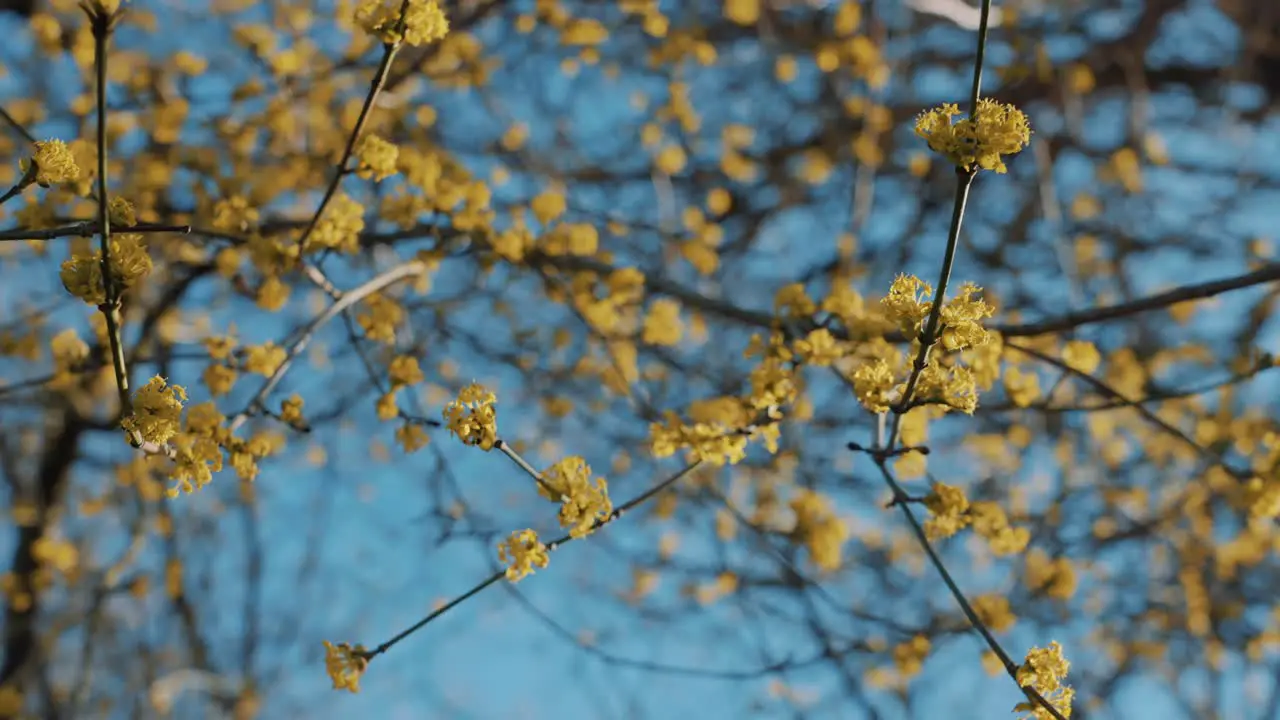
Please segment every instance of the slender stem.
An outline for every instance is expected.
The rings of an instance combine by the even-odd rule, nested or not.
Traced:
[[[404,639],[447,612],[505,577],[505,570],[498,570],[470,589],[424,617],[395,636],[362,655],[367,661],[379,655],[384,653]],[[626,503],[615,508],[610,514],[593,525],[591,531],[599,529],[620,518],[626,512],[672,486],[700,465],[702,461],[694,461],[685,467]],[[549,553],[577,539],[571,535],[566,535],[545,544]]]
[[[90,9],[89,13],[93,33],[96,79],[97,144],[98,228],[100,239],[101,269],[105,301],[98,307],[104,317],[120,405],[120,415],[125,418],[132,413],[128,374],[125,362],[119,317],[120,299],[111,268],[109,202],[107,183],[108,152],[106,130],[107,47],[112,28],[113,17],[98,9]],[[136,431],[129,434],[130,443],[137,447],[141,445],[141,438]]]
[[[0,231],[0,241],[49,240],[67,237],[89,237],[99,231],[99,220],[91,220],[53,228],[37,229],[26,229],[22,228]],[[173,233],[188,234],[192,232],[191,225],[179,225],[143,223],[130,226],[124,226],[114,229],[124,232],[140,234],[163,233]]]
[[[2,120],[25,139],[28,143],[33,144],[36,142],[36,138],[20,123],[2,107],[0,107],[0,120]]]
[[[413,261],[388,270],[348,292],[343,294],[310,322],[289,349],[285,359],[259,389],[244,408],[230,420],[227,427],[233,433],[260,407],[270,393],[280,382],[300,353],[305,349],[316,332],[335,317],[363,299],[405,278],[420,274],[427,269],[421,262]]]
[[[886,452],[892,452],[898,439],[902,418],[910,407],[920,377],[927,365],[930,351],[936,341],[941,312],[959,243],[959,235],[970,189],[975,175],[974,171],[957,168],[957,185],[954,196],[952,214],[942,266],[924,331],[919,338],[920,346],[902,396],[898,401],[886,443],[882,449]]]
[[[332,199],[341,183],[343,177],[349,172],[347,167],[376,99],[384,85],[389,71],[400,46],[400,42],[384,44],[384,52],[369,91],[362,106],[356,123],[348,139],[341,159],[335,169],[318,208],[298,241],[299,247],[304,247],[306,242],[317,226],[327,206]]]

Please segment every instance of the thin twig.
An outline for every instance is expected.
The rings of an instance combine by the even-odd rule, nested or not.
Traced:
[[[403,279],[425,272],[427,268],[422,262],[412,261],[390,269],[348,292],[344,293],[308,324],[290,347],[285,359],[277,368],[248,403],[245,408],[235,415],[228,424],[229,431],[233,433],[255,412],[261,407],[265,399],[283,378],[296,358],[307,346],[317,330],[347,309],[369,296]]]
[[[18,228],[0,231],[0,241],[47,240],[69,237],[91,237],[100,230],[100,220],[87,220],[72,224],[53,228],[37,229]],[[139,223],[135,225],[116,227],[116,231],[138,234],[158,233],[169,232],[183,234],[192,233],[191,225],[179,225],[148,223]]]
[[[373,649],[362,653],[363,659],[370,660],[386,652],[393,646],[447,612],[505,577],[505,569],[495,572],[469,590],[433,611],[417,622]],[[588,534],[602,528],[620,518],[628,511],[644,502],[673,485],[699,466],[702,461],[694,461],[685,467],[626,503],[617,507],[607,516],[597,521],[592,525]],[[548,553],[552,552],[577,539],[572,535],[566,535],[544,545]]]
[[[112,273],[110,247],[109,199],[107,185],[108,148],[106,127],[107,46],[117,14],[106,14],[101,7],[86,5],[82,6],[89,15],[94,42],[96,85],[96,119],[98,206],[98,230],[100,238],[101,269],[105,301],[98,307],[104,317],[120,404],[120,417],[127,417],[132,414],[132,402],[129,390],[129,380],[124,356],[119,316],[120,302],[119,291]],[[142,442],[141,435],[136,430],[129,433],[130,444],[140,448]]]

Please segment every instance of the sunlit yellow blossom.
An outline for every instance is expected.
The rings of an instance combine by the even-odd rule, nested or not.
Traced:
[[[930,305],[933,289],[931,285],[912,275],[900,274],[895,278],[888,293],[880,302],[887,318],[896,323],[908,337],[914,338],[923,331],[922,325],[930,310]]]
[[[128,431],[138,433],[144,441],[159,444],[165,442],[178,432],[182,407],[187,398],[184,387],[175,385],[170,387],[162,377],[155,376],[136,392],[133,399],[133,412],[122,420],[122,426]]]
[[[666,346],[674,346],[679,342],[683,334],[683,326],[680,316],[680,304],[676,301],[665,298],[653,301],[643,321],[642,341],[647,344]]]
[[[827,328],[820,328],[812,331],[804,338],[797,340],[794,345],[797,357],[804,362],[816,366],[824,367],[830,365],[844,355],[846,351],[844,344],[837,340]]]
[[[931,149],[943,155],[959,167],[969,170],[975,166],[1000,173],[1007,172],[1002,156],[1016,154],[1029,143],[1031,133],[1026,116],[1015,107],[984,98],[979,100],[975,121],[965,118],[953,124],[952,117],[961,113],[957,105],[947,104],[921,114],[916,120],[915,133],[926,139]]]
[[[339,192],[330,201],[303,248],[303,252],[309,252],[316,248],[334,249],[346,253],[356,253],[359,249],[359,237],[365,226],[364,217],[365,207],[344,193]]]
[[[244,350],[245,354],[244,369],[249,372],[259,374],[265,377],[271,377],[286,360],[288,356],[286,349],[278,346],[271,340],[261,345],[255,346],[247,346]]]
[[[461,390],[456,400],[444,407],[443,416],[449,431],[466,444],[476,446],[486,451],[492,448],[497,439],[496,426],[495,394],[477,383],[472,383]]]
[[[405,312],[401,305],[393,299],[380,293],[374,293],[364,300],[361,306],[361,310],[357,315],[357,322],[365,332],[366,337],[372,340],[387,344],[394,343],[396,335],[396,329],[404,320]]]
[[[791,535],[806,547],[815,566],[826,572],[836,571],[841,566],[843,546],[849,535],[849,531],[845,522],[835,514],[827,497],[803,488],[790,502],[796,521]]]
[[[424,377],[419,365],[417,358],[412,356],[401,355],[394,357],[389,366],[388,372],[390,382],[393,389],[414,385],[421,382]]]
[[[448,33],[449,23],[437,0],[360,0],[355,11],[356,22],[367,31],[377,36],[385,43],[394,43],[402,40],[409,45],[417,46],[440,40]],[[400,32],[400,14],[403,7],[403,33]]]
[[[411,453],[415,452],[428,444],[429,438],[425,431],[419,424],[411,422],[405,422],[395,433],[395,439],[401,446],[406,453]]]
[[[1070,367],[1084,374],[1091,374],[1097,369],[1101,362],[1101,355],[1093,343],[1083,340],[1072,340],[1065,345],[1063,352],[1063,360]]]
[[[855,370],[853,377],[854,392],[860,403],[869,411],[877,414],[887,412],[891,402],[890,394],[896,383],[893,371],[886,359],[878,358],[871,363],[862,365]]]
[[[305,428],[306,422],[302,412],[304,401],[299,395],[294,394],[288,398],[282,400],[280,414],[279,416],[281,421],[295,428]]]
[[[203,382],[209,390],[212,396],[217,397],[229,393],[238,378],[238,371],[230,366],[215,362],[207,366],[203,372],[202,377]]]
[[[929,538],[935,540],[950,537],[967,525],[970,520],[966,513],[969,508],[969,501],[963,490],[957,487],[935,482],[932,491],[925,499],[925,505],[932,515],[925,523],[925,531]]]
[[[362,137],[354,151],[359,164],[357,170],[358,177],[371,178],[378,181],[396,174],[399,151],[397,146],[378,135],[372,133]]]
[[[506,576],[509,581],[516,582],[534,572],[534,568],[546,568],[549,562],[548,548],[539,540],[537,534],[530,529],[514,532],[507,540],[499,544],[499,561],[507,565]]]
[[[333,689],[347,690],[352,693],[359,693],[359,680],[368,667],[368,660],[365,655],[366,651],[362,645],[357,645],[353,647],[346,643],[341,643],[334,645],[327,641],[323,641],[326,653],[325,660],[326,670],[333,684]]]
[[[70,149],[63,141],[56,139],[34,142],[36,149],[29,161],[30,165],[24,163],[23,171],[34,168],[34,181],[42,187],[48,187],[53,184],[77,180],[81,172]]]
[[[1033,647],[1027,654],[1024,664],[1017,669],[1016,680],[1020,686],[1033,688],[1064,717],[1070,717],[1074,690],[1063,683],[1071,665],[1063,656],[1060,644],[1054,641],[1046,648]],[[1014,712],[1027,713],[1022,720],[1050,720],[1054,716],[1038,702],[1029,699],[1015,706]]]
[[[607,483],[604,478],[598,477],[591,481],[591,467],[579,456],[568,456],[545,471],[538,490],[542,496],[561,503],[559,518],[561,526],[570,529],[570,533],[574,538],[585,536],[595,529],[596,523],[605,521],[614,509],[608,494]]]
[[[250,206],[247,199],[239,195],[233,195],[214,203],[212,224],[215,229],[231,232],[244,232],[255,226],[260,218],[258,210]]]
[[[566,200],[563,193],[553,190],[548,190],[535,197],[530,203],[530,207],[539,223],[547,225],[561,216],[566,210]]]

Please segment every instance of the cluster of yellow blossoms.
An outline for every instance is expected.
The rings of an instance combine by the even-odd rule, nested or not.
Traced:
[[[789,503],[795,515],[795,524],[791,535],[806,547],[814,564],[822,571],[831,572],[841,567],[843,546],[849,535],[849,530],[845,521],[836,515],[827,497],[807,489],[802,489]]]
[[[570,529],[570,536],[580,538],[589,534],[608,519],[613,510],[613,505],[608,493],[607,481],[600,476],[591,481],[591,468],[580,456],[568,456],[544,471],[538,490],[540,494],[550,500],[560,502],[559,520],[562,527]]]
[[[497,440],[496,413],[494,406],[496,395],[478,383],[472,383],[462,389],[456,400],[449,403],[443,410],[443,415],[448,431],[466,444],[479,447],[487,451],[492,449]]]
[[[183,404],[187,399],[186,390],[181,386],[169,386],[164,378],[155,376],[137,391],[133,399],[133,413],[122,419],[122,427],[132,433],[138,433],[144,442],[163,444],[179,432]]]
[[[916,120],[915,132],[926,140],[932,150],[945,156],[957,166],[970,171],[974,166],[1004,174],[1007,169],[1001,156],[1016,154],[1029,143],[1031,133],[1026,115],[1015,107],[984,98],[979,100],[975,118],[952,123],[952,117],[961,113],[956,104],[946,104],[921,114]]]
[[[61,265],[60,279],[69,293],[94,306],[100,305],[106,301],[106,291],[102,273],[102,258],[100,250],[90,250],[83,245],[72,251],[70,258]],[[153,266],[152,260],[143,244],[143,238],[140,234],[122,233],[111,235],[108,244],[112,284],[120,292],[129,290],[150,273]],[[114,225],[131,226],[137,223],[133,206],[124,198],[116,198],[111,201],[109,211],[110,222]]]
[[[537,534],[531,528],[512,533],[508,539],[499,545],[499,557],[501,562],[507,564],[506,576],[509,581],[516,582],[534,572],[533,567],[544,568],[549,564],[549,552],[546,545],[539,541]]]
[[[1033,688],[1064,717],[1070,717],[1074,690],[1062,682],[1069,670],[1070,662],[1063,657],[1060,644],[1054,641],[1046,648],[1033,647],[1027,654],[1024,664],[1020,666],[1016,674],[1016,680],[1020,686]],[[1020,703],[1015,708],[1015,712],[1031,713],[1022,720],[1052,720],[1053,715],[1038,702],[1030,699],[1026,702]]]
[[[344,689],[354,693],[359,692],[359,682],[368,665],[366,651],[362,645],[352,646],[346,643],[332,644],[327,641],[323,641],[326,653],[325,662],[327,671],[332,681],[334,689]]]
[[[449,29],[448,19],[436,0],[361,0],[355,11],[355,21],[368,32],[376,36],[384,43],[393,44],[402,41],[412,46],[419,46],[439,40],[447,34]]]
[[[1026,528],[1015,528],[1011,526],[1003,509],[996,503],[987,501],[971,503],[962,489],[944,484],[934,482],[932,491],[925,499],[925,504],[932,516],[925,523],[925,531],[931,539],[943,539],[953,535],[965,527],[972,527],[977,534],[987,540],[993,552],[998,555],[1010,555],[1023,551],[1029,542],[1030,534]]]
[[[20,169],[24,172],[24,177],[43,187],[47,188],[54,184],[76,180],[80,177],[81,171],[69,147],[61,140],[35,141],[35,151],[29,160],[25,160],[20,163]]]

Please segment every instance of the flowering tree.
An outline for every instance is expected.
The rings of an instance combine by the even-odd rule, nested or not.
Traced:
[[[1280,513],[1280,437],[1275,402],[1277,264],[1265,232],[1274,230],[1277,12],[1249,4],[1038,2],[917,2],[434,0],[181,4],[50,1],[6,16],[0,98],[0,316],[0,465],[13,530],[5,536],[0,716],[320,716],[409,706],[414,716],[599,716],[627,703],[630,713],[843,717],[1140,716],[1133,692],[1160,696],[1163,716],[1275,717],[1278,708],[1275,519]]]

